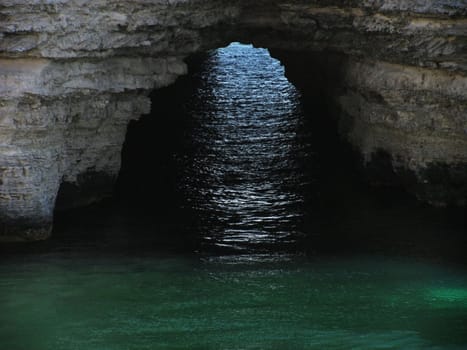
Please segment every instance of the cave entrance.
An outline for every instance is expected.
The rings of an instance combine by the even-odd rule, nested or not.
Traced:
[[[273,246],[293,245],[302,234],[312,208],[320,200],[325,186],[335,192],[342,180],[331,180],[345,165],[346,161],[339,161],[339,143],[335,126],[331,128],[316,85],[307,99],[307,106],[313,110],[312,116],[307,112],[301,93],[286,79],[283,65],[271,56],[268,50],[233,42],[228,46],[191,59],[189,63],[191,73],[179,79],[173,86],[152,92],[152,113],[130,123],[122,155],[122,165],[117,191],[123,202],[129,204],[133,210],[144,212],[158,220],[162,217],[182,225],[187,230],[201,237],[202,242],[220,249],[269,249]]]
[[[335,255],[380,253],[427,254],[435,256],[450,255],[465,243],[463,212],[424,207],[413,199],[394,189],[370,189],[361,173],[355,169],[357,162],[350,147],[337,135],[344,125],[336,123],[335,102],[341,94],[339,79],[345,58],[325,53],[279,52],[235,44],[187,60],[190,74],[180,78],[172,86],[152,91],[152,113],[130,123],[122,153],[122,165],[114,200],[86,208],[56,213],[53,239],[61,246],[63,241],[98,249],[133,250],[139,255],[147,249],[164,253],[174,251],[191,254],[242,254],[249,260],[253,255],[268,258],[276,253],[331,254]],[[440,245],[439,238],[447,232],[456,239]],[[465,259],[465,254],[460,249],[458,259]]]

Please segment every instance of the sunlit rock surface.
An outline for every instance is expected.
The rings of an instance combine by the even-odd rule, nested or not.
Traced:
[[[340,131],[362,156],[363,163],[370,168],[382,161],[398,180],[421,199],[439,205],[465,203],[467,175],[467,5],[465,1],[377,0],[345,1],[271,1],[145,0],[119,1],[55,0],[45,1],[3,0],[0,8],[0,240],[35,240],[49,236],[56,199],[61,183],[64,194],[57,205],[68,207],[89,203],[105,196],[117,176],[120,165],[120,153],[128,122],[149,111],[150,103],[147,95],[151,89],[169,85],[188,70],[183,60],[191,54],[222,46],[232,41],[249,42],[269,49],[284,63],[288,77],[306,94],[318,91],[323,94],[338,117]]]

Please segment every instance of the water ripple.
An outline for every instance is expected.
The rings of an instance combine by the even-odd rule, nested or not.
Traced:
[[[182,184],[189,204],[199,218],[201,233],[206,243],[220,247],[239,249],[254,249],[255,245],[293,242],[302,216],[303,190],[308,180],[302,166],[309,156],[308,136],[302,126],[304,117],[301,108],[299,91],[284,77],[284,69],[280,62],[271,58],[267,49],[255,49],[251,46],[234,43],[227,47],[212,52],[200,73],[201,84],[189,106],[194,119],[194,127],[188,141],[195,153],[188,157]]]

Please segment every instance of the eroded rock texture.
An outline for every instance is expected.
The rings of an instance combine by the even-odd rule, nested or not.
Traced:
[[[291,80],[305,91],[322,94],[338,115],[340,131],[362,155],[362,161],[371,169],[373,164],[384,162],[397,179],[420,198],[435,204],[463,204],[467,193],[467,2],[442,0],[360,0],[338,1],[330,0],[290,1],[154,0],[2,0],[0,8],[0,241],[45,239],[50,233],[53,213],[60,185],[62,189],[57,205],[67,207],[89,203],[107,194],[120,169],[120,154],[128,122],[149,111],[150,102],[147,96],[150,90],[168,85],[187,70],[183,59],[194,53],[222,46],[232,41],[250,42],[270,49],[285,65]]]

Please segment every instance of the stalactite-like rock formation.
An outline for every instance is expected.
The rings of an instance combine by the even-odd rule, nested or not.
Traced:
[[[274,0],[265,1],[181,0],[3,0],[0,8],[0,241],[44,239],[50,234],[53,212],[60,184],[64,193],[56,204],[65,207],[81,205],[102,198],[115,180],[120,166],[120,153],[128,122],[149,111],[150,102],[146,95],[153,89],[169,85],[186,72],[184,58],[194,53],[222,46],[231,41],[243,41],[271,49],[284,63],[292,81],[305,89],[316,89],[315,74],[321,75],[320,88],[339,115],[340,132],[362,154],[362,161],[369,167],[382,159],[401,182],[421,199],[436,204],[465,204],[467,181],[467,5],[465,1],[374,0],[324,1]],[[325,59],[336,56],[337,60]]]

